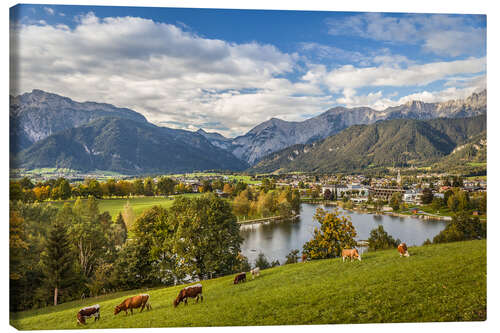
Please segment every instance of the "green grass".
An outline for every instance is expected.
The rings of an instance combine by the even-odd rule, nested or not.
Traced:
[[[232,284],[233,275],[202,282],[205,300],[199,305],[190,300],[188,306],[173,307],[172,303],[181,286],[150,290],[152,310],[127,316],[121,314],[113,316],[113,308],[125,298],[147,290],[138,290],[66,303],[57,306],[11,314],[11,324],[21,330],[49,329],[76,329],[76,313],[82,307],[98,303],[101,307],[101,320],[97,322],[90,321],[85,328],[101,328],[252,325],[352,323],[456,321],[486,320],[486,240],[413,247],[409,249],[411,257],[401,258],[396,250],[364,253],[362,261],[342,263],[341,259],[321,260],[282,266],[261,271],[261,276],[253,281],[248,273],[248,282],[237,285]]]
[[[128,200],[132,207],[136,216],[138,216],[145,210],[155,205],[159,205],[165,208],[169,208],[172,204],[174,200],[170,198],[166,197],[133,197],[131,198],[120,198],[102,199],[98,200],[99,202],[99,208],[100,212],[108,211],[112,217],[114,219],[123,208]],[[56,207],[61,208],[64,204],[66,202],[74,203],[74,199],[69,201],[61,201],[51,202],[52,205]],[[198,196],[202,194],[192,193],[194,194],[182,194],[182,196]]]
[[[468,162],[467,165],[474,167],[480,167],[485,166],[488,164],[485,162]]]
[[[184,176],[189,178],[198,177],[204,177],[217,176],[226,177],[231,181],[235,180],[238,181],[244,182],[248,184],[258,184],[261,182],[259,181],[253,180],[251,179],[252,177],[248,175],[238,175],[224,174],[212,172],[195,172],[197,173],[177,174],[172,175],[168,175],[166,176],[173,177],[179,177]]]

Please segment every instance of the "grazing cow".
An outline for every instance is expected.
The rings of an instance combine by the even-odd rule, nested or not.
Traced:
[[[357,260],[361,261],[361,258],[357,250],[358,249],[343,249],[342,252],[342,258],[344,263],[345,259],[345,258],[349,257],[351,262],[353,259],[359,259]]]
[[[305,262],[303,263],[307,262],[307,254],[305,253],[303,253],[301,258],[302,262]]]
[[[80,309],[77,314],[77,323],[80,324],[85,325],[86,323],[86,319],[91,318],[89,317],[94,317],[94,321],[99,320],[100,318],[100,308],[99,304],[98,304]]]
[[[149,309],[153,309],[149,302],[150,295],[146,294],[141,294],[136,296],[135,296],[125,299],[122,303],[115,307],[114,314],[115,315],[119,313],[121,311],[125,311],[126,315],[128,314],[128,310],[131,310],[130,311],[133,316],[133,309],[141,307],[140,313],[141,312],[142,312],[145,306],[149,311]]]
[[[244,272],[242,273],[240,273],[235,276],[234,280],[234,284],[237,284],[241,282],[246,282],[246,273]]]
[[[194,285],[183,288],[179,293],[177,297],[174,301],[174,307],[178,307],[177,306],[180,302],[184,301],[184,304],[187,305],[187,297],[194,298],[196,297],[196,304],[201,297],[201,302],[203,302],[202,287],[203,286],[199,283]]]
[[[253,279],[257,276],[260,276],[260,268],[258,267],[256,267],[250,271],[252,275],[252,279]]]
[[[398,249],[399,254],[400,252],[400,257],[405,256],[405,257],[409,257],[410,255],[408,251],[406,243],[402,242],[404,243],[399,244]]]

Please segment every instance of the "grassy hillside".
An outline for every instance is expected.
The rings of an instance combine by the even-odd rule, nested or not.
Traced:
[[[58,306],[11,314],[11,324],[16,328],[25,330],[46,329],[76,329],[76,313],[82,307],[98,303],[101,307],[101,320],[97,322],[90,321],[86,327],[93,328],[252,325],[354,323],[437,321],[465,321],[486,319],[486,240],[480,240],[409,248],[410,258],[400,258],[396,250],[365,253],[361,262],[342,263],[341,259],[321,260],[282,266],[262,271],[259,278],[252,280],[249,273],[247,282],[237,285],[232,284],[233,275],[202,282],[205,299],[202,304],[194,304],[191,299],[188,306],[173,307],[172,303],[181,286],[150,290],[152,310],[126,317],[123,313],[113,316],[113,308],[126,297],[146,290],[131,291],[62,304]]]

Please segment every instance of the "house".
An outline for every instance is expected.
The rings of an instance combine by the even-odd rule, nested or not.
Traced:
[[[403,201],[406,203],[417,204],[421,204],[422,193],[421,191],[411,190],[407,190],[403,195]]]

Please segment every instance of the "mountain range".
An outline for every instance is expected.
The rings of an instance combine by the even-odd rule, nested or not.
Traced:
[[[455,118],[449,119],[441,118],[429,120],[401,119],[387,120],[368,125],[355,125],[323,140],[308,144],[295,145],[267,156],[249,170],[256,173],[283,172],[297,171],[330,173],[335,172],[349,172],[384,167],[404,167],[435,162],[452,153],[461,145],[469,145],[472,140],[477,140],[477,136],[486,134],[486,114],[468,118]]]
[[[438,103],[426,103],[415,101],[380,111],[365,107],[352,108],[336,107],[328,110],[315,117],[299,122],[291,122],[273,118],[258,125],[245,134],[234,138],[227,138],[218,133],[210,133],[200,129],[196,132],[156,126],[148,122],[144,116],[132,110],[103,103],[89,102],[80,103],[59,95],[38,90],[10,98],[10,147],[12,167],[31,169],[46,167],[57,167],[88,171],[95,170],[107,170],[130,174],[171,172],[198,171],[213,169],[242,170],[254,165],[253,170],[272,169],[269,158],[284,155],[292,146],[308,150],[323,140],[355,125],[375,124],[383,120],[389,121],[387,126],[399,126],[397,121],[391,124],[390,120],[405,119],[426,120],[436,118],[463,118],[486,114],[486,90],[472,95],[463,100],[454,100]],[[446,147],[454,147],[458,142],[454,141]],[[438,138],[431,137],[429,143]],[[351,135],[351,140],[355,141],[356,137]]]
[[[475,93],[463,100],[453,100],[437,103],[427,103],[419,101],[412,101],[396,107],[390,107],[382,111],[378,111],[368,107],[360,107],[354,108],[338,107],[332,108],[315,117],[299,122],[291,122],[273,118],[258,125],[244,135],[231,139],[225,139],[224,146],[236,156],[252,165],[265,156],[282,149],[297,144],[307,144],[328,137],[354,125],[375,123],[380,120],[399,119],[416,119],[423,120],[437,118],[455,118],[476,116],[486,112],[486,90],[479,93]],[[221,138],[205,137],[215,144],[220,144]]]
[[[129,109],[117,108],[111,105],[91,102],[82,103],[74,102],[68,98],[34,89],[34,92],[11,98],[10,120],[11,124],[11,167],[28,169],[45,168],[66,168],[84,171],[103,170],[131,174],[185,172],[217,169],[222,170],[242,170],[248,167],[247,163],[240,160],[226,150],[214,146],[202,135],[189,131],[156,126],[148,122],[142,115]]]

